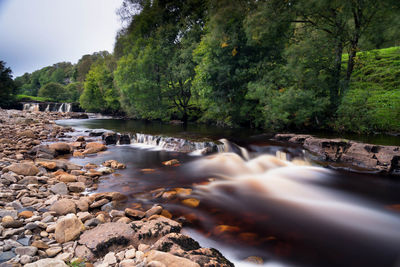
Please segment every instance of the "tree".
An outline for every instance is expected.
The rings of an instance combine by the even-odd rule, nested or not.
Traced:
[[[65,90],[64,86],[58,83],[53,82],[49,82],[51,83],[48,83],[41,88],[40,88],[38,92],[38,96],[52,99],[54,101],[60,101],[64,100],[65,96]]]
[[[6,63],[4,61],[0,61],[0,107],[5,108],[9,107],[12,103],[12,97],[13,91],[15,87],[14,82],[12,79],[12,72],[10,68],[6,67]]]

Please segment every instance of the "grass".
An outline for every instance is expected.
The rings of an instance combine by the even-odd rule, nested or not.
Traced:
[[[359,52],[356,57],[354,69],[349,88],[345,93],[338,111],[339,119],[337,122],[337,128],[359,133],[382,132],[400,133],[400,47],[392,47],[390,48]],[[348,60],[348,54],[343,54],[343,64],[346,65]]]
[[[51,102],[49,101],[54,102],[52,99],[44,97],[38,97],[26,95],[24,95],[20,94],[22,95],[17,95],[16,98],[17,101],[30,101],[47,102]]]

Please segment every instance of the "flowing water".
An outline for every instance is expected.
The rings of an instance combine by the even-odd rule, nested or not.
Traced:
[[[324,168],[300,147],[269,141],[267,136],[256,132],[195,126],[167,125],[134,121],[110,120],[68,120],[58,124],[73,126],[80,131],[99,128],[131,133],[133,144],[112,146],[104,153],[83,159],[71,158],[75,162],[81,164],[92,162],[99,164],[110,158],[127,164],[127,168],[100,180],[98,191],[119,191],[129,196],[129,201],[119,208],[144,206],[148,207],[159,202],[176,217],[185,217],[185,231],[206,246],[214,246],[238,266],[248,266],[243,260],[251,255],[263,258],[265,266],[400,266],[400,215],[399,211],[400,203],[400,186],[395,177],[381,177],[371,174],[358,174],[342,170]],[[137,138],[138,134],[171,136],[200,143],[205,142],[218,144],[220,151],[207,156],[197,156],[165,149],[156,142],[150,143]],[[166,166],[161,163],[171,159],[178,159],[180,163],[174,166]],[[73,135],[83,134],[78,132]]]

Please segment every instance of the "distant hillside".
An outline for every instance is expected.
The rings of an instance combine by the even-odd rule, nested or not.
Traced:
[[[384,49],[374,50],[359,53],[357,59],[355,69],[351,79],[350,88],[345,94],[341,104],[338,110],[338,119],[336,125],[336,129],[363,133],[368,132],[400,132],[400,47],[392,47]],[[344,55],[344,61],[347,61],[347,55]]]

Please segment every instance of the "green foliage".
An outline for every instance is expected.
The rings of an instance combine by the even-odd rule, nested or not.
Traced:
[[[86,77],[84,84],[84,89],[79,99],[81,107],[87,111],[92,112],[117,112],[120,107],[119,98],[119,94],[113,83],[113,77],[112,68],[113,66],[111,57],[100,61],[93,65],[90,70]]]
[[[336,129],[343,131],[344,130],[358,133],[385,132],[400,132],[400,106],[400,47],[393,47],[391,48],[368,51],[359,54],[356,60],[355,70],[351,82],[349,91],[344,96],[341,104],[338,110],[338,119],[336,122]],[[344,55],[344,60],[347,60],[347,55]]]
[[[49,82],[51,83],[48,83],[41,88],[39,90],[38,95],[39,97],[48,98],[52,100],[53,101],[60,101],[65,100],[66,91],[63,85],[53,82]]]
[[[5,108],[9,107],[12,103],[12,97],[15,86],[11,73],[12,73],[11,69],[7,67],[6,66],[4,61],[0,61],[0,107]]]
[[[26,95],[18,94],[20,95],[16,95],[16,101],[32,101],[45,102],[52,101],[52,99],[50,98],[42,97],[38,97]]]

